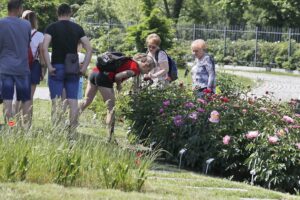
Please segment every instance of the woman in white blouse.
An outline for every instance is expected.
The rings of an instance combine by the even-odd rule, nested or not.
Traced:
[[[148,50],[148,55],[152,57],[155,61],[156,65],[157,66],[146,75],[143,77],[146,79],[152,79],[154,83],[154,85],[164,86],[168,84],[169,83],[168,76],[169,66],[167,54],[162,50],[160,48],[161,40],[159,36],[154,33],[147,36],[146,42]]]

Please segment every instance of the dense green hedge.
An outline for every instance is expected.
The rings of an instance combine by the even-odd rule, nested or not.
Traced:
[[[275,68],[281,68],[285,69],[292,70],[300,69],[300,44],[293,42],[291,44],[291,55],[288,59],[288,42],[279,42],[275,43],[259,41],[258,44],[257,62],[257,66],[265,67],[269,66]],[[224,40],[216,39],[206,41],[208,42],[208,53],[214,56],[216,62],[220,64],[229,64],[247,66],[254,66],[255,46],[255,40],[249,40],[227,41],[226,46],[226,53],[224,57]],[[175,60],[179,63],[179,67],[185,67],[184,63],[191,60],[191,53],[190,46],[191,42],[183,41],[178,41],[174,43],[172,48],[167,51],[175,58]]]

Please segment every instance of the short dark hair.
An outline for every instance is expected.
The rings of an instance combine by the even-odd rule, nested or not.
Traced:
[[[11,11],[16,10],[22,8],[23,1],[21,0],[9,0],[7,6],[8,11]]]
[[[71,15],[72,11],[71,7],[67,4],[65,3],[61,3],[63,4],[59,5],[57,12],[57,15],[60,16],[66,16]]]

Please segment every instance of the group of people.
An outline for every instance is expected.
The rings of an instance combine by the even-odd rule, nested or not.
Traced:
[[[36,87],[44,77],[47,69],[48,71],[48,83],[52,105],[52,116],[55,114],[59,101],[69,107],[69,112],[70,130],[74,130],[78,124],[78,117],[92,102],[98,90],[107,106],[107,117],[106,122],[108,126],[109,136],[109,141],[113,140],[114,126],[114,110],[115,102],[114,83],[118,91],[122,89],[121,85],[123,81],[135,76],[143,75],[145,80],[153,80],[154,84],[166,86],[171,81],[168,77],[169,66],[167,53],[160,49],[161,38],[155,33],[149,35],[146,40],[148,52],[144,53],[138,53],[132,58],[124,60],[115,71],[105,71],[99,66],[93,68],[89,76],[84,100],[78,102],[79,81],[80,77],[85,75],[91,60],[92,54],[92,48],[89,41],[82,27],[71,20],[72,11],[70,6],[66,4],[62,4],[57,8],[58,21],[51,24],[46,28],[44,34],[38,31],[38,24],[36,12],[29,10],[23,11],[22,0],[9,0],[7,6],[8,12],[8,16],[0,20],[0,94],[3,100],[3,108],[5,121],[7,122],[13,118],[17,111],[22,112],[23,124],[29,128],[32,120],[33,98]],[[197,64],[192,68],[193,87],[199,97],[204,88],[214,88],[215,80],[215,72],[213,63],[210,56],[205,53],[206,45],[203,40],[197,40],[192,43],[192,51],[197,59]],[[78,54],[78,46],[82,46],[85,51],[85,58],[80,64],[78,73],[70,73],[66,68],[68,64],[66,60],[71,58],[71,62],[78,62],[78,58],[71,57]],[[51,60],[48,50],[51,44],[52,49]],[[14,95],[17,102],[22,102],[13,104]]]

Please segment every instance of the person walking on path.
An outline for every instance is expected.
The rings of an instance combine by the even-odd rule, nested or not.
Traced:
[[[192,85],[197,97],[202,98],[205,90],[212,92],[215,90],[216,75],[215,70],[214,63],[210,55],[209,56],[206,52],[207,47],[205,41],[201,39],[200,39],[193,41],[191,46],[192,52],[196,59],[196,63],[192,68],[191,72],[192,76]]]
[[[44,58],[42,52],[42,45],[44,38],[44,34],[38,31],[37,32],[38,24],[36,13],[30,10],[27,10],[22,13],[22,18],[27,20],[30,22],[31,26],[31,38],[30,47],[29,51],[31,51],[32,59],[31,64],[29,60],[29,62],[31,75],[30,77],[31,87],[31,94],[30,109],[31,107],[30,114],[30,121],[32,121],[33,107],[33,98],[36,88],[36,87],[44,77],[45,73],[45,65]]]
[[[12,105],[14,93],[14,88],[16,88],[16,94],[17,100],[22,102],[21,108],[25,126],[29,123],[30,111],[31,90],[30,85],[30,71],[28,61],[28,52],[31,34],[31,26],[28,21],[19,18],[23,11],[22,0],[9,0],[7,6],[8,12],[8,16],[0,20],[0,79],[2,87],[2,95],[4,106],[3,105],[5,120],[7,122],[13,118]]]
[[[58,21],[49,25],[45,31],[43,46],[43,52],[48,70],[49,77],[48,78],[48,84],[52,101],[52,121],[56,111],[58,98],[62,98],[63,89],[65,89],[67,102],[70,109],[70,128],[76,128],[78,124],[78,97],[79,81],[80,75],[84,75],[90,62],[92,54],[92,49],[89,40],[86,36],[82,27],[70,20],[72,12],[71,11],[71,7],[67,4],[63,3],[58,8],[57,15],[58,13]],[[84,61],[82,67],[79,68],[77,48],[79,42],[81,43],[86,52]],[[67,65],[70,62],[78,66],[78,72],[74,73],[70,72]],[[52,44],[52,58],[50,63],[50,59],[48,49],[51,42]],[[73,66],[69,66],[76,71]]]

